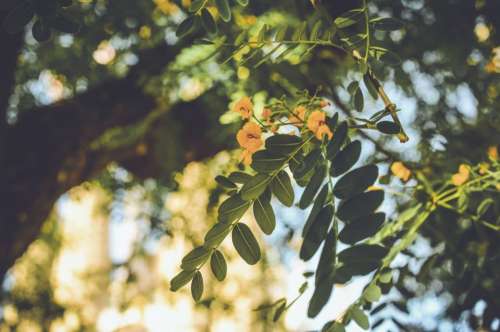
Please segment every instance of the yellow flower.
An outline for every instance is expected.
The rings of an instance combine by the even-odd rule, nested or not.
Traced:
[[[243,97],[234,105],[233,110],[234,111],[240,114],[244,119],[248,119],[252,116],[253,110],[253,104],[250,98],[248,97]]]
[[[250,154],[255,152],[264,144],[261,137],[262,133],[261,129],[259,125],[253,122],[247,122],[242,129],[238,131],[237,136],[237,140],[241,147],[245,148]]]
[[[333,134],[330,130],[326,123],[326,113],[319,111],[315,111],[311,113],[308,119],[307,124],[308,129],[314,133],[317,139],[321,140],[325,134],[330,140],[333,136]]]
[[[325,100],[321,100],[319,106],[322,108],[329,106],[330,104],[329,102]]]
[[[489,168],[489,164],[488,164],[484,162],[479,164],[479,174],[483,175],[487,172]]]
[[[252,153],[247,150],[243,150],[241,154],[241,161],[246,165],[250,165],[252,162]]]
[[[488,146],[488,151],[487,153],[490,159],[493,160],[498,160],[498,150],[496,146],[490,146],[489,148]]]
[[[459,186],[463,184],[468,180],[470,175],[470,171],[468,166],[462,163],[459,167],[458,172],[452,176],[451,180],[452,182],[455,186]]]
[[[293,115],[290,115],[289,118],[290,123],[298,127],[302,127],[305,119],[305,117],[307,110],[305,107],[301,106],[299,106],[293,111]]]
[[[405,182],[409,180],[411,176],[411,172],[402,162],[398,161],[392,164],[390,169],[393,174],[400,179]]]

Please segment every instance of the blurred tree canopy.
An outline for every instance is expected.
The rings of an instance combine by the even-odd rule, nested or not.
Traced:
[[[61,244],[52,212],[58,199],[73,188],[88,185],[104,189],[107,207],[137,185],[147,191],[149,236],[183,234],[194,246],[203,243],[203,234],[190,234],[198,225],[190,218],[188,230],[172,222],[172,211],[165,207],[165,197],[185,191],[178,174],[194,162],[206,162],[238,147],[235,135],[242,122],[229,106],[244,96],[252,96],[257,109],[269,104],[271,99],[304,91],[329,101],[340,118],[352,124],[389,106],[370,97],[369,85],[355,88],[349,82],[363,80],[363,62],[328,44],[300,45],[279,58],[258,47],[232,49],[242,30],[256,43],[266,32],[286,25],[292,31],[312,34],[317,22],[344,23],[335,19],[363,7],[371,17],[391,17],[402,23],[402,29],[382,29],[370,33],[371,43],[390,50],[381,61],[370,62],[370,69],[398,108],[398,114],[410,141],[406,143],[365,126],[350,126],[349,135],[364,143],[363,161],[380,164],[383,173],[379,183],[388,187],[387,193],[393,205],[381,243],[391,248],[412,225],[402,220],[423,205],[439,201],[438,192],[454,194],[452,204],[436,204],[419,228],[416,244],[398,253],[402,263],[392,264],[394,289],[380,287],[385,296],[382,306],[367,304],[363,309],[372,311],[371,324],[383,330],[435,330],[442,325],[426,326],[407,318],[414,314],[414,304],[434,295],[444,308],[436,319],[449,322],[453,329],[500,330],[500,204],[498,166],[500,86],[500,2],[492,0],[392,1],[303,1],[229,1],[228,13],[220,5],[228,1],[153,0],[137,1],[100,0],[58,1],[25,0],[20,2],[6,1],[0,5],[2,51],[0,55],[0,273],[7,283],[30,252],[27,248],[50,238],[50,253],[37,269],[38,295],[29,299],[7,287],[2,301],[21,308],[47,310],[34,316],[45,328],[66,309],[45,286],[54,256]],[[201,222],[204,233],[214,221],[219,199],[227,193],[213,182],[205,184],[209,193],[201,209],[211,215]],[[286,224],[287,232],[265,250],[297,250],[295,240],[304,224]],[[206,172],[209,177],[237,170],[238,156],[229,152],[224,163]],[[461,185],[475,174],[478,178],[490,172],[497,183],[480,188]],[[340,28],[331,35],[355,49],[368,38],[360,33],[342,37]],[[262,330],[273,330],[268,323],[274,319],[262,313]],[[185,21],[201,13],[206,16],[189,25]],[[193,12],[188,10],[198,3],[209,8]],[[270,294],[263,292],[260,301],[271,302]],[[261,278],[280,278],[262,272]],[[105,270],[115,271],[117,266],[106,266]]]

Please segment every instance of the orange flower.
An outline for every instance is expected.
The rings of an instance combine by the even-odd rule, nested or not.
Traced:
[[[325,100],[321,100],[319,106],[322,108],[329,106],[330,104],[329,102]]]
[[[241,147],[245,148],[250,154],[255,152],[264,144],[261,137],[262,133],[261,129],[259,125],[253,122],[247,122],[243,127],[243,128],[238,131],[237,136],[237,140]]]
[[[326,135],[327,135],[329,140],[333,137],[333,133],[331,132],[329,128],[326,124],[326,114],[323,112],[319,111],[315,111],[313,112],[312,112],[308,119],[307,124],[308,129],[312,131],[315,135],[317,139],[321,140],[325,134]]]
[[[271,109],[267,108],[264,108],[262,114],[262,118],[265,120],[270,120],[272,113]]]
[[[244,119],[248,119],[252,116],[253,110],[253,104],[250,98],[248,97],[243,97],[234,105],[233,110],[234,111],[240,114]]]
[[[496,146],[490,146],[489,148],[488,146],[488,151],[487,153],[490,159],[495,161],[496,160],[498,159],[498,150]]]
[[[452,176],[451,181],[455,186],[459,186],[465,183],[469,178],[470,174],[470,170],[468,166],[462,163],[459,167],[458,172]]]
[[[252,153],[247,150],[243,150],[241,154],[241,161],[246,165],[250,165],[252,162]]]
[[[299,106],[293,111],[293,115],[290,115],[289,117],[289,121],[294,125],[298,127],[302,127],[305,119],[305,117],[307,110],[305,107],[301,106]]]
[[[393,174],[400,179],[405,182],[409,180],[411,176],[411,172],[402,162],[398,161],[392,164],[390,169]]]

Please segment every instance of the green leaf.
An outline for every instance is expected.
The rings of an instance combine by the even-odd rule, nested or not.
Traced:
[[[329,188],[328,184],[325,184],[319,193],[314,201],[313,207],[312,208],[307,220],[303,228],[302,235],[303,238],[308,231],[313,222],[315,221],[318,214],[325,203],[329,192]]]
[[[332,160],[332,164],[330,172],[331,176],[338,176],[344,173],[354,166],[354,165],[358,160],[360,156],[361,152],[361,145],[360,141],[356,140],[349,144],[342,150],[338,153],[336,157]]]
[[[348,127],[347,122],[344,121],[340,123],[336,129],[333,134],[334,134],[333,138],[329,143],[327,147],[327,157],[330,161],[331,160],[336,156],[342,146],[345,142],[347,138],[348,131]]]
[[[400,126],[395,123],[391,121],[381,121],[376,124],[378,130],[383,133],[386,134],[394,135],[399,133],[401,129]]]
[[[204,8],[201,13],[201,15],[202,23],[206,31],[210,34],[215,34],[217,31],[217,26],[214,19],[212,15],[208,9]]]
[[[242,199],[247,200],[252,200],[258,198],[266,189],[268,185],[271,181],[272,177],[267,174],[263,174],[259,173],[252,177],[252,179],[243,185],[240,192]]]
[[[236,184],[234,183],[226,177],[220,175],[215,177],[215,181],[221,186],[228,189],[233,189],[237,188]]]
[[[193,270],[200,266],[201,265],[207,260],[211,253],[211,249],[208,248],[203,246],[200,246],[195,248],[190,252],[182,259],[181,268],[184,270]]]
[[[274,230],[276,225],[275,216],[274,212],[270,203],[270,192],[269,195],[267,190],[254,202],[253,208],[253,212],[257,223],[261,229],[265,234],[271,234]]]
[[[375,284],[370,284],[364,291],[363,293],[363,297],[366,301],[371,302],[377,302],[380,298],[382,294],[380,287],[379,287]]]
[[[370,326],[368,317],[359,307],[355,306],[353,306],[349,311],[353,320],[355,321],[358,326],[365,330],[368,330]]]
[[[243,6],[247,6],[249,2],[248,0],[236,0],[239,4]]]
[[[283,134],[279,134],[272,136],[266,140],[265,145],[268,150],[277,154],[285,155],[289,155],[291,153],[295,151],[301,146],[302,142],[301,138],[297,136],[293,135]]]
[[[374,191],[364,192],[346,200],[341,201],[338,207],[336,216],[343,221],[353,220],[370,214],[378,208],[382,202],[384,198],[384,192],[381,190],[376,190]]]
[[[294,200],[294,192],[291,183],[291,181],[288,175],[285,171],[280,171],[273,179],[270,185],[272,193],[276,196],[281,203],[288,207],[292,207]]]
[[[318,286],[321,282],[327,278],[332,278],[334,274],[335,270],[336,256],[336,237],[335,230],[332,228],[326,237],[325,243],[323,247],[319,261],[317,266],[315,278],[315,285]]]
[[[378,167],[374,165],[368,165],[353,170],[341,177],[336,184],[333,190],[333,194],[337,197],[341,199],[346,199],[351,197],[364,191],[376,181],[378,177]]]
[[[388,65],[392,66],[396,66],[400,64],[401,63],[401,59],[396,53],[389,51],[384,52],[379,58],[380,61]]]
[[[355,96],[354,95],[359,88],[359,83],[357,81],[353,81],[347,86],[347,90],[351,96]]]
[[[481,202],[477,208],[476,213],[478,217],[480,217],[484,215],[490,207],[491,206],[495,203],[493,199],[491,198],[487,198]]]
[[[318,165],[318,166],[310,181],[307,185],[303,193],[299,202],[299,208],[304,209],[310,205],[319,189],[325,178],[326,174],[326,167],[323,165]]]
[[[251,203],[248,201],[242,199],[240,194],[237,194],[230,197],[225,201],[221,205],[218,210],[218,221],[223,222],[229,223],[241,217],[246,211],[249,207]]]
[[[196,271],[195,270],[189,271],[184,271],[184,270],[179,273],[171,280],[170,285],[170,290],[175,292],[176,291],[185,285],[192,280],[194,275]]]
[[[221,18],[224,22],[229,22],[231,19],[231,12],[228,0],[215,0],[215,3],[219,11]]]
[[[307,22],[305,21],[303,21],[293,34],[291,39],[294,41],[298,41],[302,39],[306,30],[307,26]]]
[[[420,203],[415,206],[409,208],[400,213],[398,220],[399,223],[405,223],[415,217],[418,212],[422,206],[422,204]]]
[[[24,1],[12,9],[6,17],[3,22],[3,26],[6,31],[10,34],[14,34],[23,31],[25,25],[29,23],[33,17],[35,13],[33,5],[30,1]]]
[[[287,26],[282,26],[284,27],[279,28],[276,33],[275,36],[275,40],[276,42],[280,42],[283,41],[286,35],[288,28]]]
[[[356,9],[350,10],[342,14],[334,20],[335,25],[339,28],[341,29],[346,28],[357,23],[359,19],[363,18],[362,17],[361,14],[363,13],[363,9],[359,8],[361,9]]]
[[[232,241],[235,248],[238,253],[248,264],[253,265],[257,263],[260,259],[261,255],[260,249],[258,243],[250,229],[246,224],[241,223],[237,223],[233,229],[232,234]]]
[[[364,74],[366,75],[363,75],[363,80],[366,87],[369,93],[373,99],[377,100],[378,98],[378,93],[376,88],[373,82],[370,78],[368,74]]]
[[[301,179],[315,167],[318,163],[318,162],[322,162],[323,160],[321,153],[321,149],[318,148],[313,150],[306,155],[303,160],[298,166],[297,168],[293,170],[294,177],[297,179]]]
[[[228,179],[234,183],[237,183],[244,184],[249,181],[252,177],[251,175],[238,171],[234,171],[236,172],[232,172],[229,176]]]
[[[277,322],[284,312],[285,312],[287,303],[286,304],[286,300],[283,300],[280,305],[277,307],[275,312],[273,316],[273,322]]]
[[[203,292],[204,287],[202,275],[200,271],[197,271],[194,275],[191,285],[191,290],[192,298],[197,302],[201,299]]]
[[[221,251],[217,250],[215,250],[211,257],[210,264],[211,269],[213,273],[217,280],[222,281],[225,279],[227,272],[227,264],[225,259]]]
[[[309,303],[307,315],[311,318],[315,318],[327,303],[331,296],[333,289],[334,282],[332,278],[326,278],[317,285],[311,299]]]
[[[326,236],[333,217],[334,209],[332,205],[327,205],[321,209],[314,221],[309,228],[306,233],[301,247],[299,256],[302,260],[306,261],[310,259],[316,252]]]
[[[347,244],[353,244],[364,239],[369,237],[375,234],[380,229],[382,225],[385,220],[385,214],[380,212],[356,219],[348,223],[342,230],[339,235],[339,240]]]
[[[176,35],[178,38],[182,38],[193,32],[195,27],[195,16],[190,16],[180,23],[176,31]]]
[[[253,161],[251,167],[256,171],[262,173],[269,173],[277,170],[281,168],[286,159],[287,158],[281,155],[278,155],[267,150],[260,150],[253,155]]]
[[[309,40],[313,41],[317,39],[320,33],[320,29],[322,25],[322,21],[321,20],[317,20],[313,26],[311,30],[311,32]]]
[[[379,267],[383,258],[385,257],[388,251],[386,248],[379,245],[360,244],[348,248],[342,251],[338,255],[338,259],[343,265],[338,271],[341,273],[345,273],[349,275],[366,275]]]
[[[355,109],[359,112],[362,112],[364,107],[364,97],[361,89],[359,88],[358,88],[355,93],[354,96],[354,105]]]
[[[371,19],[370,22],[372,25],[374,29],[384,31],[390,31],[399,30],[403,28],[404,26],[403,22],[397,19],[386,17],[379,17],[377,18]]]
[[[39,42],[43,42],[49,40],[51,36],[51,31],[50,27],[41,20],[39,18],[35,23],[32,28],[32,33],[34,38]]]
[[[227,236],[231,230],[231,224],[229,223],[219,222],[215,224],[214,224],[210,230],[209,230],[205,236],[204,240],[205,242],[205,246],[210,247],[217,247]]]
[[[325,328],[320,332],[345,332],[345,328],[343,324],[335,321],[336,322],[333,322]]]
[[[189,8],[189,12],[194,13],[198,12],[203,6],[205,4],[206,0],[194,0],[191,4]]]

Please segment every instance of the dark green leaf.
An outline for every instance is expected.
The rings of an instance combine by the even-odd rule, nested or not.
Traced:
[[[297,168],[293,170],[294,177],[297,179],[301,179],[302,178],[314,168],[318,162],[322,162],[323,159],[321,153],[321,149],[317,148],[308,153],[303,160],[298,166]]]
[[[359,88],[359,83],[357,81],[353,81],[347,86],[347,90],[351,96],[355,96],[354,95]]]
[[[339,322],[335,321],[333,321],[331,322],[323,328],[321,332],[345,332],[345,328],[343,324]]]
[[[201,13],[202,23],[205,29],[208,33],[213,34],[217,32],[217,26],[214,19],[212,15],[208,9],[204,8]]]
[[[359,112],[362,112],[364,107],[364,97],[361,89],[359,88],[358,88],[355,93],[354,96],[354,105],[355,109]]]
[[[299,202],[299,206],[302,210],[306,208],[310,205],[319,189],[325,178],[326,174],[326,167],[323,165],[318,165],[318,166],[310,181],[306,187],[303,193]]]
[[[253,208],[254,215],[258,225],[265,234],[271,234],[275,228],[276,223],[275,219],[275,215],[273,211],[272,207],[270,203],[270,194],[265,194],[269,191],[265,191],[254,203]]]
[[[381,121],[376,124],[378,130],[383,133],[386,134],[398,134],[400,131],[400,126],[393,122],[389,121]]]
[[[176,35],[178,38],[182,38],[193,32],[195,27],[195,16],[190,16],[180,23],[176,31]]]
[[[307,315],[311,318],[316,317],[322,309],[327,303],[331,296],[333,289],[334,282],[332,277],[322,280],[316,287],[311,299],[309,303]]]
[[[301,138],[297,136],[293,135],[283,134],[278,134],[271,137],[266,140],[265,145],[268,150],[277,154],[285,155],[289,155],[291,153],[295,151],[301,146],[302,142]]]
[[[222,281],[225,279],[227,272],[227,264],[225,259],[223,255],[219,250],[215,250],[211,257],[210,264],[211,269],[213,273],[217,280]]]
[[[344,221],[353,220],[370,214],[377,209],[382,202],[384,198],[384,192],[381,190],[375,190],[359,194],[349,199],[341,201],[338,207],[337,214],[336,214],[338,218]]]
[[[255,171],[263,173],[268,173],[272,172],[281,168],[286,159],[286,157],[272,153],[266,150],[262,150],[257,152],[253,156],[253,161],[251,166]]]
[[[380,17],[370,20],[370,23],[372,23],[372,25],[376,30],[387,31],[401,30],[404,26],[403,22],[397,19],[387,17],[383,18],[384,17]]]
[[[215,181],[221,186],[228,189],[233,189],[237,188],[236,184],[234,183],[226,177],[220,175],[215,177]]]
[[[283,41],[286,35],[288,28],[287,30],[287,26],[282,26],[284,27],[279,28],[276,33],[275,36],[275,41],[279,42]]]
[[[203,292],[204,286],[203,279],[202,275],[200,271],[197,271],[194,275],[191,285],[191,290],[192,298],[197,302],[201,299]]]
[[[245,224],[241,223],[237,223],[233,229],[232,234],[232,241],[234,246],[238,253],[248,264],[253,265],[257,263],[260,259],[261,255],[260,249],[257,241],[251,231],[249,227]]]
[[[370,326],[368,317],[359,307],[355,306],[353,306],[349,311],[353,320],[355,321],[358,326],[365,330],[368,330]]]
[[[31,2],[27,1],[23,1],[12,10],[9,13],[6,17],[3,22],[3,26],[6,31],[10,34],[14,34],[23,31],[25,25],[29,23],[33,17],[35,12],[34,13],[34,8]]]
[[[317,20],[313,26],[311,30],[311,32],[309,40],[313,40],[311,41],[317,40],[319,33],[320,35],[320,30],[322,23],[322,21],[321,20]]]
[[[335,157],[338,152],[342,146],[345,142],[347,138],[348,131],[348,127],[347,122],[343,121],[344,122],[341,122],[333,133],[334,134],[333,138],[330,142],[327,147],[327,158],[330,160]]]
[[[333,190],[334,195],[341,199],[346,199],[351,197],[364,191],[376,181],[378,176],[378,170],[377,166],[373,165],[368,165],[353,170],[346,174],[341,178],[337,182]]]
[[[328,184],[325,184],[319,193],[314,201],[314,203],[310,213],[302,231],[302,237],[306,236],[305,235],[308,231],[313,222],[315,221],[318,214],[325,203],[329,192],[329,189]]]
[[[179,273],[171,280],[170,285],[170,290],[175,292],[176,291],[185,285],[192,280],[194,275],[196,271],[195,270],[189,271],[184,271],[184,270]]]
[[[219,11],[221,18],[224,22],[229,22],[231,19],[231,10],[229,5],[228,0],[215,0],[215,3]]]
[[[319,261],[317,266],[315,278],[315,285],[318,286],[320,282],[328,278],[332,278],[334,274],[335,270],[336,254],[336,237],[335,230],[332,228],[326,237],[325,243],[323,247]]]
[[[347,244],[353,244],[364,239],[373,235],[379,230],[383,223],[385,219],[385,214],[380,212],[356,219],[348,223],[342,230],[339,235],[339,240]]]
[[[249,2],[249,0],[236,0],[239,4],[243,6],[247,6]]]
[[[224,222],[228,223],[233,221],[241,217],[246,211],[249,207],[251,203],[248,201],[242,199],[240,193],[230,197],[225,201],[221,205],[218,210],[218,219],[220,222]]]
[[[384,63],[391,66],[396,66],[400,64],[401,63],[401,59],[396,53],[389,51],[387,51],[380,56],[379,60]]]
[[[243,185],[240,192],[241,196],[244,200],[252,200],[258,198],[266,189],[268,185],[271,181],[272,177],[267,174],[261,174],[259,173],[252,177],[252,179]]]
[[[293,205],[294,199],[294,192],[291,183],[291,181],[288,175],[285,171],[280,171],[273,179],[270,185],[272,192],[280,201],[284,205],[289,207]]]
[[[304,240],[300,250],[300,258],[306,261],[310,259],[316,252],[326,236],[333,217],[334,209],[332,205],[327,205],[321,209],[314,221],[309,228],[305,234]]]
[[[211,251],[212,250],[208,248],[203,246],[200,246],[195,248],[190,252],[182,259],[181,268],[184,270],[193,270],[200,266],[201,265],[207,260],[210,255]]]
[[[194,0],[191,4],[189,8],[189,12],[193,13],[197,12],[202,8],[206,1],[207,0]]]
[[[35,23],[32,28],[32,33],[34,38],[39,42],[43,42],[49,40],[51,36],[51,30],[49,26],[39,19],[35,22]]]
[[[357,275],[366,275],[379,267],[383,258],[384,258],[388,251],[385,247],[378,245],[359,244],[346,249],[340,252],[338,255],[338,260],[344,264],[337,272],[342,273],[352,276]]]
[[[334,20],[335,25],[340,29],[348,27],[356,23],[362,18],[361,14],[363,13],[363,9],[354,9],[349,11],[342,14]]]
[[[227,236],[229,233],[231,229],[231,224],[229,223],[219,222],[215,224],[214,224],[210,230],[209,230],[205,236],[204,240],[205,242],[205,246],[210,247],[215,247],[219,245]]]
[[[235,183],[245,184],[247,182],[252,178],[252,176],[246,173],[235,171],[230,174],[228,178],[231,181]]]
[[[332,164],[330,172],[331,176],[338,176],[344,173],[354,166],[354,165],[358,160],[360,156],[361,152],[361,145],[360,141],[356,140],[347,145],[344,149],[342,149],[332,161]]]
[[[374,84],[367,73],[363,77],[364,83],[369,93],[373,99],[377,100],[378,98],[378,93],[376,88]]]
[[[286,308],[286,300],[284,300],[276,309],[276,310],[273,316],[273,322],[277,322],[283,313],[285,312]]]

